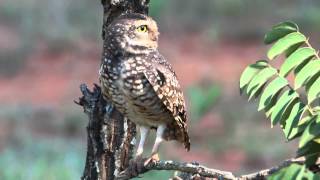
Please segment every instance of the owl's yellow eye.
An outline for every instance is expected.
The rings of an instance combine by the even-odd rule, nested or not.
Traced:
[[[147,32],[148,30],[146,25],[142,25],[138,27],[137,26],[137,31],[140,32]]]

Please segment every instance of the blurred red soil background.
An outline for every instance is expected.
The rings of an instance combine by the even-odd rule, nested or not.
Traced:
[[[4,104],[16,105],[25,104],[32,106],[48,106],[59,111],[59,107],[74,106],[80,110],[82,109],[72,102],[81,96],[79,86],[81,83],[85,83],[91,88],[93,83],[98,83],[98,70],[100,61],[101,45],[87,40],[82,40],[68,48],[59,52],[53,52],[47,47],[45,42],[39,42],[33,53],[28,58],[27,62],[21,70],[15,75],[11,77],[0,77],[0,101]],[[161,37],[160,48],[164,55],[169,59],[177,73],[181,84],[184,89],[190,86],[195,86],[199,82],[203,80],[216,83],[223,91],[223,96],[239,96],[238,85],[240,74],[247,64],[253,62],[263,54],[263,50],[262,46],[257,46],[258,42],[248,42],[245,44],[240,44],[236,42],[223,42],[212,44],[203,41],[196,35],[193,37],[182,38],[173,42],[169,38]],[[192,151],[188,153],[178,146],[174,146],[164,143],[163,147],[165,156],[168,158],[180,159],[186,161],[198,161],[212,167],[218,166],[221,168],[233,171],[239,171],[240,167],[247,166],[253,163],[253,169],[257,163],[263,166],[267,164],[263,159],[256,163],[248,159],[246,152],[238,148],[225,149],[217,154],[213,153],[211,150],[201,146],[212,138],[215,138],[215,133],[219,136],[224,133],[225,125],[224,121],[219,112],[213,110],[213,112],[205,114],[197,123],[191,123],[191,131],[197,142],[194,146],[201,145],[199,147],[192,147]],[[41,136],[46,134],[52,130],[36,129],[41,132],[32,132]],[[85,143],[85,134],[82,134],[83,143]],[[1,136],[6,136],[3,132]]]
[[[80,96],[79,85],[86,82],[90,87],[94,83],[98,83],[98,71],[101,55],[101,45],[90,41],[83,40],[78,42],[66,50],[59,52],[51,52],[44,42],[40,42],[32,54],[26,59],[27,63],[14,77],[0,77],[0,86],[2,87],[0,93],[0,101],[4,103],[13,103],[50,104],[58,105],[75,97]],[[257,47],[256,43],[251,43],[241,44],[225,42],[217,44],[207,44],[206,47],[200,39],[196,36],[182,39],[177,42],[172,42],[169,38],[161,37],[160,48],[167,58],[172,64],[178,75],[182,87],[185,88],[194,84],[204,79],[215,81],[224,86],[227,93],[233,93],[238,91],[237,87],[240,73],[248,64],[254,61],[263,55],[263,50]],[[2,37],[7,35],[1,33]]]

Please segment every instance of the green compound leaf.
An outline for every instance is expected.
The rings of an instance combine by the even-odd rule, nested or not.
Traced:
[[[299,144],[299,148],[300,148],[304,147],[307,143],[311,141],[317,137],[320,136],[320,118],[319,116],[315,118],[316,120],[310,123],[304,131],[301,137]]]
[[[316,60],[308,62],[298,73],[297,71],[297,73],[294,84],[295,89],[297,89],[301,87],[307,83],[308,83],[308,79],[309,80],[320,71],[320,60],[318,59]]]
[[[307,93],[308,104],[311,104],[315,99],[319,98],[320,92],[320,77],[318,77],[314,82],[310,83],[308,83],[306,87]],[[320,73],[320,68],[319,71]]]
[[[285,128],[283,130],[286,138],[289,140],[289,138],[293,129],[296,128],[297,128],[300,118],[304,110],[305,105],[299,102],[298,101],[297,103],[295,103],[291,111],[289,116],[285,121]]]
[[[315,56],[316,51],[314,49],[306,47],[302,47],[304,48],[300,48],[296,51],[291,54],[285,61],[281,67],[279,75],[284,77],[288,75],[290,71],[299,65],[306,60]]]
[[[284,92],[278,100],[278,102],[277,102],[272,110],[271,116],[271,120],[272,126],[276,125],[277,123],[282,121],[285,117],[285,114],[287,114],[287,111],[290,111],[290,107],[293,102],[297,99],[299,95],[293,90],[289,89]]]
[[[268,62],[265,60],[260,60],[253,64],[249,65],[243,72],[240,78],[240,91],[241,95],[244,89],[245,89],[248,84],[257,73],[263,69],[267,67],[268,67]]]
[[[249,101],[253,96],[257,95],[256,94],[269,79],[277,73],[277,70],[271,67],[269,67],[260,71],[251,81],[248,85],[247,92],[247,93],[249,96]]]
[[[272,98],[276,98],[276,96],[275,96],[281,89],[287,85],[288,85],[288,81],[284,78],[280,77],[278,77],[271,82],[267,86],[264,90],[262,94],[260,99],[258,111],[262,110],[263,109],[270,104],[270,102],[274,99]]]
[[[265,35],[264,39],[264,43],[266,44],[270,44],[278,40],[288,34],[293,32],[297,32],[298,31],[298,27],[295,23],[291,22],[282,22],[272,27],[271,31],[270,31]]]
[[[298,32],[294,32],[285,36],[276,42],[270,49],[267,54],[268,58],[271,60],[272,60],[277,56],[289,49],[291,47],[295,45],[306,41],[307,40],[305,36],[302,34]]]

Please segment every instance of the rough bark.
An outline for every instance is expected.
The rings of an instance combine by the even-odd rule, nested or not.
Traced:
[[[77,103],[83,107],[85,112],[89,118],[89,122],[87,128],[87,154],[84,172],[82,178],[84,180],[106,179],[111,180],[120,172],[127,168],[133,152],[136,129],[134,124],[125,118],[102,97],[100,88],[96,84],[92,92],[88,89],[86,85],[82,84],[80,88],[83,95]],[[103,17],[102,38],[105,39],[104,29],[116,18],[123,13],[139,13],[148,14],[148,6],[149,0],[101,0],[101,5],[102,3],[104,13]],[[102,58],[103,60],[104,50],[103,48]]]

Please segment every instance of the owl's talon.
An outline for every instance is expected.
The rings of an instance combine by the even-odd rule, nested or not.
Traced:
[[[153,161],[159,161],[160,159],[159,155],[160,154],[156,153],[152,155],[151,158]]]
[[[158,153],[153,154],[150,158],[146,159],[145,163],[144,161],[144,166],[146,166],[150,163],[152,163],[156,162],[160,160]]]

